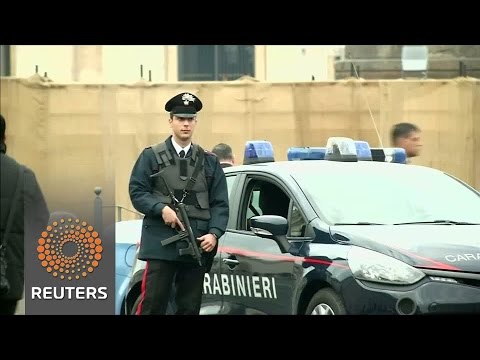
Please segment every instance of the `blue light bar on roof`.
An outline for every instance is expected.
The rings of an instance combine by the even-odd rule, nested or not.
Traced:
[[[304,160],[322,160],[325,158],[326,148],[324,147],[290,147],[287,152],[287,157],[289,161]]]
[[[325,160],[347,162],[354,162],[358,161],[356,147],[354,142],[351,138],[341,137],[332,137],[328,139],[326,149]]]
[[[387,162],[394,163],[407,164],[407,158],[405,150],[402,148],[371,148],[372,158],[373,161]]]
[[[307,160],[325,160],[346,162],[365,161],[375,161],[397,163],[406,164],[407,159],[405,150],[401,148],[371,148],[367,142],[344,137],[330,137],[327,142],[327,147],[290,147],[287,152],[287,157],[289,161]],[[271,160],[267,160],[269,151],[265,151],[256,159],[254,148],[261,143],[268,143],[267,147],[272,145],[268,142],[260,142],[247,142],[245,160],[249,163],[273,161],[273,150],[272,148]]]
[[[245,146],[244,159],[243,164],[247,165],[250,164],[269,162],[274,162],[274,153],[273,148],[271,142],[267,141],[247,141]]]
[[[401,148],[384,148],[385,156],[385,161],[388,162],[406,164],[407,162],[407,158],[405,149]]]
[[[358,141],[354,141],[356,149],[357,157],[359,161],[362,160],[372,160],[372,156],[369,144],[365,141],[360,141],[356,140]]]

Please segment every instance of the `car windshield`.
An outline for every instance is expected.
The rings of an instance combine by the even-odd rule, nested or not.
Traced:
[[[442,172],[427,168],[417,167],[410,165],[403,165],[386,168],[373,167],[369,168],[340,166],[332,171],[319,172],[300,172],[294,176],[300,186],[308,192],[309,199],[314,202],[316,206],[327,222],[334,224],[355,224],[359,223],[370,224],[394,224],[422,222],[432,222],[442,220],[473,223],[480,223],[480,196],[463,184]]]

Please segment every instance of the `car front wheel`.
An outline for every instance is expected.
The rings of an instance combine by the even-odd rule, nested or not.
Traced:
[[[306,312],[307,315],[345,315],[346,313],[345,307],[343,301],[339,295],[330,288],[324,288],[315,293],[315,294],[310,301],[307,307]]]
[[[137,315],[137,311],[140,303],[142,299],[142,294],[140,294],[137,298],[132,307],[130,313],[130,315]]]

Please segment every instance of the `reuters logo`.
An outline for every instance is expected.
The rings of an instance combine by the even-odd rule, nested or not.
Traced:
[[[69,218],[65,219],[61,218],[58,222],[54,221],[52,225],[48,225],[46,229],[38,240],[37,253],[42,267],[53,276],[62,280],[78,280],[86,277],[97,268],[102,257],[103,245],[98,233],[89,225],[84,221],[80,223],[80,220]]]

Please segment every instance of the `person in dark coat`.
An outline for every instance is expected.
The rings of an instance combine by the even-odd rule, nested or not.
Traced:
[[[235,165],[235,157],[234,157],[232,149],[230,145],[224,143],[220,143],[216,145],[215,145],[211,152],[218,156],[218,158],[221,166],[222,168],[231,167]]]
[[[138,258],[147,262],[142,285],[142,298],[136,314],[165,314],[171,292],[174,291],[176,314],[199,314],[201,304],[204,276],[210,269],[218,247],[218,240],[226,230],[229,214],[229,205],[226,178],[217,158],[213,153],[204,150],[197,144],[192,143],[192,138],[197,122],[197,112],[201,110],[203,105],[199,98],[189,93],[181,93],[169,100],[164,107],[170,114],[168,121],[173,133],[165,141],[146,148],[141,152],[132,170],[129,185],[130,198],[135,209],[144,214],[143,225]],[[161,241],[174,237],[185,228],[177,207],[177,201],[185,204],[189,221],[202,253],[200,266],[191,254],[180,254],[180,250],[185,249],[188,245],[186,239],[162,245]]]
[[[42,230],[48,225],[49,211],[39,184],[33,171],[27,167],[19,163],[13,158],[6,154],[7,147],[5,139],[6,121],[0,114],[0,131],[1,139],[0,148],[1,170],[1,213],[0,217],[1,229],[1,235],[0,244],[5,244],[6,268],[6,277],[10,289],[5,293],[0,295],[0,314],[7,315],[12,315],[16,312],[17,302],[23,297],[24,283],[24,241],[36,241]],[[7,237],[5,233],[9,214],[12,208],[18,182],[19,188],[11,228]],[[23,176],[19,179],[19,168],[23,168]]]

